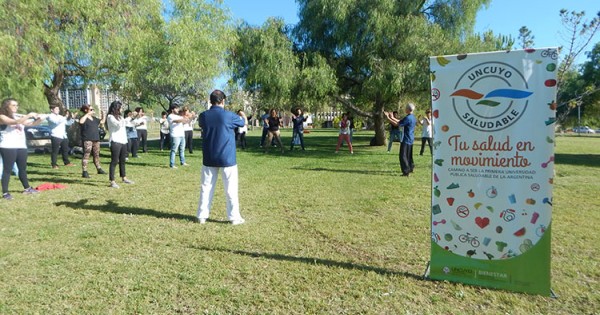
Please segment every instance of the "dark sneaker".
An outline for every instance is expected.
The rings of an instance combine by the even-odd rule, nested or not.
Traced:
[[[107,173],[102,169],[98,169],[97,173],[98,171],[98,174],[102,174],[100,175],[105,174]]]
[[[2,196],[3,199],[8,200],[12,200],[13,198],[11,194],[9,193],[4,193]]]
[[[23,191],[23,194],[35,194],[39,193],[39,191],[31,187],[28,188]]]
[[[85,178],[90,178],[89,173],[87,171],[83,171],[82,173],[82,177]]]

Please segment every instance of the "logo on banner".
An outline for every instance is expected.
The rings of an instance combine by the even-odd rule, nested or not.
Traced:
[[[463,123],[473,129],[486,132],[493,132],[505,129],[516,123],[522,117],[526,110],[529,102],[529,97],[534,93],[529,90],[528,84],[523,74],[515,68],[505,63],[499,62],[486,62],[474,66],[464,72],[456,82],[454,90],[451,94],[454,111]]]

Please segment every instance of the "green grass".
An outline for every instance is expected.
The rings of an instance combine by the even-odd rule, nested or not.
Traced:
[[[350,155],[346,148],[334,155],[336,135],[333,131],[315,130],[305,136],[307,151],[262,153],[258,146],[260,129],[249,134],[250,149],[238,153],[241,209],[247,223],[239,226],[226,225],[225,204],[221,182],[217,188],[210,222],[203,226],[193,222],[198,201],[201,160],[200,140],[196,140],[196,153],[186,156],[190,168],[168,169],[168,152],[159,152],[154,141],[152,151],[128,162],[126,175],[137,183],[114,189],[108,188],[108,176],[91,173],[92,179],[82,179],[80,167],[50,169],[49,155],[29,155],[29,175],[32,186],[47,182],[67,184],[68,189],[47,191],[35,196],[21,195],[19,179],[12,177],[10,185],[15,200],[0,202],[0,314],[104,314],[108,313],[259,314],[590,314],[600,311],[599,225],[600,221],[600,137],[557,137],[553,219],[552,286],[560,298],[533,296],[454,283],[422,280],[430,249],[430,156],[415,154],[416,172],[409,178],[400,177],[396,144],[389,155],[384,147],[368,147],[371,131],[355,134],[355,155]],[[108,169],[108,150],[103,148],[102,160],[104,168]],[[289,143],[290,133],[287,129],[283,134],[284,143]]]

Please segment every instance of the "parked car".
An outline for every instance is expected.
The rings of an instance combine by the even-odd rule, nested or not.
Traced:
[[[581,133],[592,134],[596,133],[595,131],[588,126],[578,126],[573,128],[573,132],[577,133]]]
[[[50,152],[51,148],[51,130],[47,124],[48,123],[44,123],[34,126],[29,126],[25,127],[26,137],[26,143],[29,151],[37,153]]]

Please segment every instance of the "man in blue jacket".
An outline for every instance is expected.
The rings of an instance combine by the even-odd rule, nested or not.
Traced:
[[[211,108],[200,114],[199,123],[202,129],[202,141],[203,161],[201,180],[201,190],[199,203],[197,211],[197,218],[199,223],[204,224],[210,215],[210,209],[218,175],[220,171],[226,195],[227,216],[229,221],[234,225],[242,224],[246,221],[240,215],[238,192],[238,171],[236,159],[236,144],[234,130],[239,127],[244,127],[245,121],[243,117],[224,109],[226,96],[221,90],[214,90],[210,95]]]

